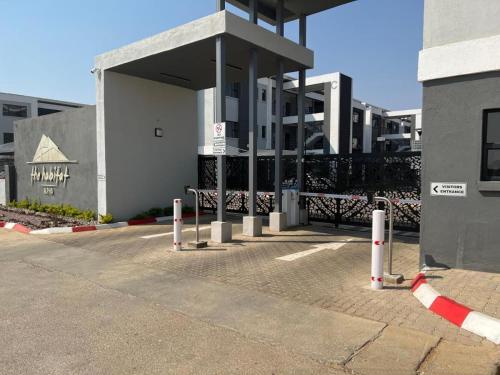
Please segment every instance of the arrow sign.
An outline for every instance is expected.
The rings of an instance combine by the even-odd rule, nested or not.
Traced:
[[[438,196],[459,197],[467,197],[467,183],[457,182],[431,182],[430,191],[431,196]]]

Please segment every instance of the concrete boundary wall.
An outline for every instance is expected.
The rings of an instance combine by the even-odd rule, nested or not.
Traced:
[[[96,114],[94,105],[83,108],[70,110],[54,114],[22,120],[15,123],[15,171],[17,183],[17,200],[26,198],[48,204],[70,204],[81,209],[97,211],[96,150]]]

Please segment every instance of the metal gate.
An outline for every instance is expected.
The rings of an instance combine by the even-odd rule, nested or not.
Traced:
[[[337,155],[316,155],[306,156],[304,162],[305,180],[305,191],[300,193],[305,197],[310,220],[328,222],[338,225],[342,224],[355,225],[371,225],[371,213],[376,206],[367,198],[374,195],[387,197],[395,203],[394,220],[394,227],[401,230],[418,231],[420,223],[420,191],[421,154],[417,152],[402,153],[366,154],[341,156]],[[248,213],[248,157],[227,157],[227,210],[231,212]],[[274,200],[274,157],[258,157],[258,191],[257,209],[259,214],[267,214],[272,211]],[[202,191],[200,198],[201,208],[216,211],[216,158],[211,156],[199,156],[199,187]],[[284,188],[293,188],[297,186],[296,171],[296,158],[292,156],[283,156],[284,172],[282,184]]]

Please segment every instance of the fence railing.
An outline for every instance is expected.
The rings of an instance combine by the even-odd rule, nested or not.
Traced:
[[[347,155],[307,155],[304,160],[305,186],[304,193],[310,220],[330,222],[335,224],[370,225],[371,212],[376,206],[364,199],[352,199],[352,197],[383,196],[395,201],[394,226],[400,229],[418,231],[420,220],[420,195],[421,155],[417,152]],[[227,157],[227,211],[247,213],[248,167],[248,157]],[[206,190],[200,199],[201,206],[205,209],[216,209],[215,191],[216,187],[216,158],[209,156],[199,156],[199,188]],[[262,192],[274,192],[274,157],[258,157],[257,180],[258,190]],[[283,165],[284,170],[282,184],[283,188],[293,188],[297,186],[296,169],[296,156],[283,156]],[[267,214],[272,210],[274,201],[271,193],[259,194],[257,205],[259,214]]]

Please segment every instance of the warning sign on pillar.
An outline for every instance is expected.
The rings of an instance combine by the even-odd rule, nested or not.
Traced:
[[[220,123],[215,123],[213,127],[213,154],[216,155],[226,155],[226,125],[225,121]]]

